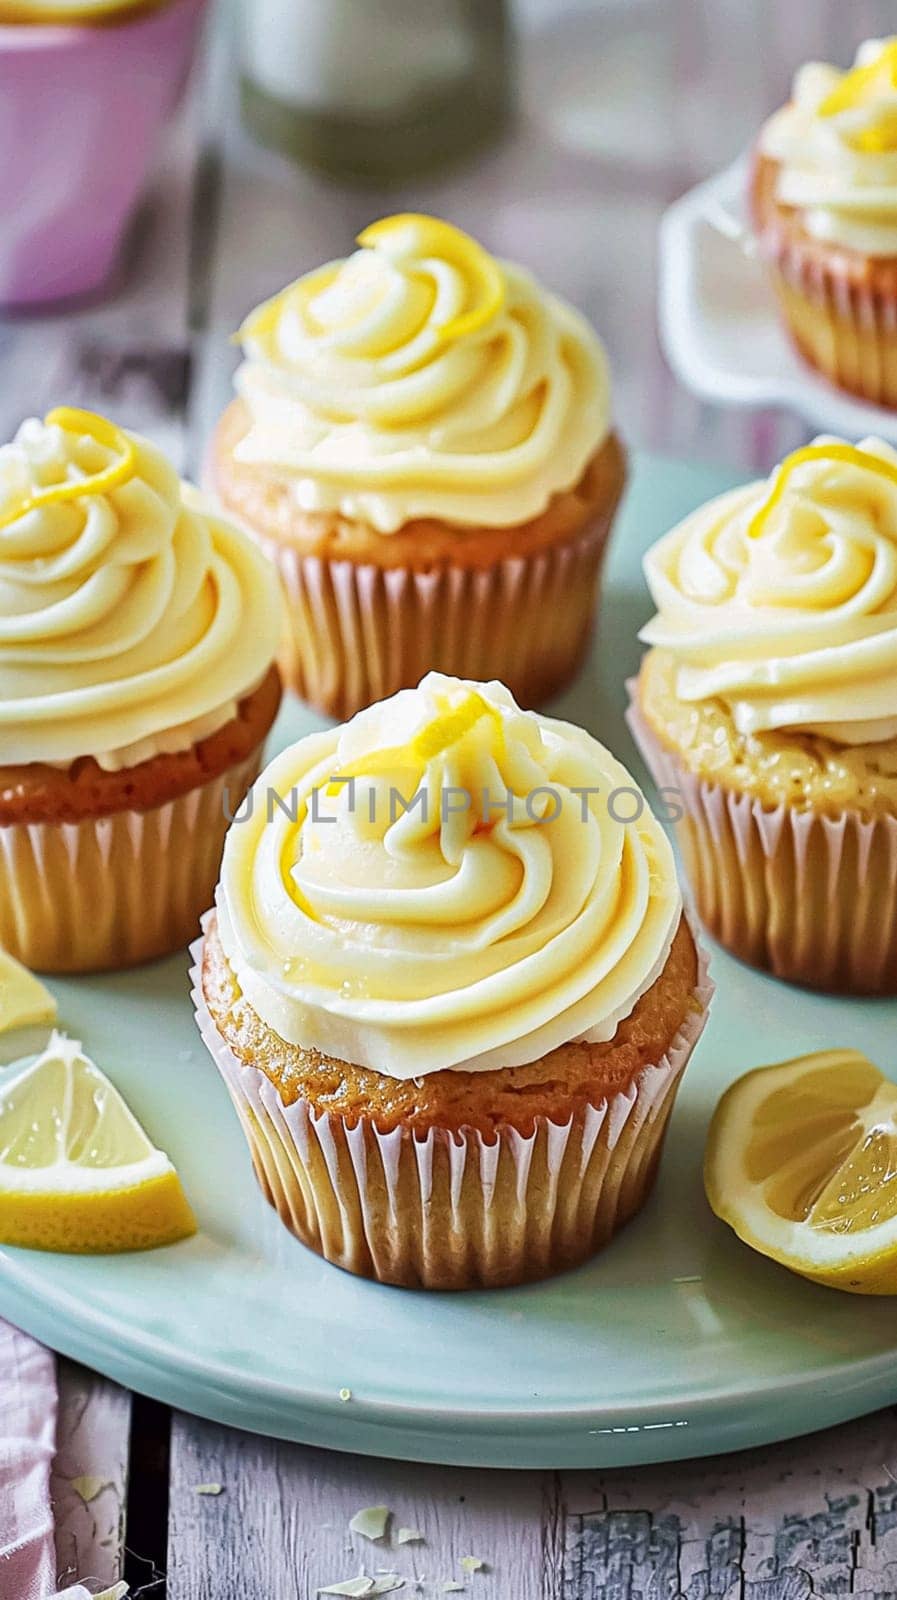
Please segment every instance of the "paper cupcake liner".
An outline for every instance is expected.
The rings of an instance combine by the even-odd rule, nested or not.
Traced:
[[[761,243],[785,324],[802,357],[840,388],[883,406],[897,406],[897,298],[851,280],[837,260],[825,264],[793,238],[771,242],[767,236]]]
[[[774,808],[696,776],[655,736],[634,700],[636,683],[631,682],[627,723],[657,786],[674,794],[683,814],[675,830],[697,912],[711,934],[737,957],[784,980],[827,991],[871,995],[897,995],[897,820],[887,816],[871,819],[851,810],[832,817],[780,804]]]
[[[288,620],[279,664],[286,683],[302,698],[335,718],[346,719],[365,706],[418,683],[429,669],[478,680],[501,679],[523,705],[539,704],[560,690],[576,672],[588,643],[596,604],[600,567],[612,519],[606,514],[569,542],[528,557],[509,557],[482,571],[451,565],[420,571],[314,557],[254,532],[254,536],[279,570],[288,601]]]
[[[187,946],[214,894],[229,820],[261,768],[261,745],[253,756],[206,783],[161,806],[144,811],[130,810],[72,823],[50,822],[0,825],[0,946],[31,968],[45,973],[83,972],[128,967]]]
[[[163,4],[109,19],[107,25],[0,24],[0,105],[3,113],[0,159],[0,304],[20,307],[84,295],[105,282],[116,264],[127,224],[144,188],[161,134],[169,124],[186,80],[206,9],[206,0],[168,0]]]
[[[501,1124],[490,1142],[477,1129],[433,1129],[422,1138],[402,1127],[383,1133],[365,1119],[353,1124],[332,1112],[316,1114],[305,1100],[286,1106],[265,1073],[238,1060],[218,1032],[201,992],[202,938],[191,947],[193,996],[200,1033],[228,1088],[245,1133],[261,1190],[289,1230],[327,1260],[355,1274],[396,1285],[444,1290],[502,1286],[538,1279],[579,1263],[600,1248],[640,1208],[651,1189],[679,1082],[705,1022],[713,987],[701,949],[694,1008],[661,1061],[645,1068],[628,1090],[583,1109],[561,1125],[540,1116],[529,1136]]]

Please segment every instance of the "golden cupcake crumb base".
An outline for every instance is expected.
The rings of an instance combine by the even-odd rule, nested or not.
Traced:
[[[751,187],[751,205],[755,230],[786,329],[802,357],[840,389],[882,406],[897,407],[897,261],[891,258],[875,258],[816,239],[804,230],[798,212],[779,204],[774,193],[780,164],[760,154],[755,161]]]
[[[456,530],[430,519],[412,523],[390,536],[336,516],[297,511],[287,479],[234,461],[233,448],[248,424],[244,408],[236,401],[221,420],[209,470],[209,484],[229,514],[240,519],[279,570],[289,605],[279,662],[286,684],[305,700],[335,718],[347,718],[369,704],[417,684],[429,669],[478,680],[501,679],[523,706],[537,706],[561,690],[577,672],[589,642],[604,551],[625,480],[625,458],[616,435],[605,440],[575,490],[555,497],[542,516],[519,528]]]
[[[528,1067],[483,1074],[435,1073],[418,1087],[322,1059],[315,1099],[303,1052],[304,1090],[277,1063],[289,1049],[242,1002],[210,917],[204,924],[205,939],[194,946],[194,997],[201,1034],[226,1082],[246,1134],[259,1184],[287,1227],[317,1253],[348,1271],[395,1285],[445,1290],[508,1285],[538,1279],[580,1263],[602,1246],[643,1204],[654,1181],[670,1113],[684,1068],[703,1027],[711,991],[705,963],[683,923],[665,971],[607,1046],[566,1046]],[[524,1095],[538,1089],[541,1068],[541,1095],[555,1094],[556,1112],[486,1117],[485,1106],[512,1102],[516,1074]],[[575,1086],[565,1096],[550,1082],[552,1062],[560,1071],[570,1051]],[[578,1078],[585,1049],[593,1051],[592,1096],[588,1099]],[[652,1062],[644,1054],[665,1025],[666,1045]],[[352,1096],[363,1080],[365,1095],[352,1106]],[[471,1120],[462,1115],[466,1097]]]
[[[213,896],[230,812],[235,809],[260,770],[260,750],[254,757],[204,785],[149,811],[130,810],[74,823],[36,823],[0,827],[0,944],[28,967],[46,973],[88,972],[130,967],[187,946],[196,930],[200,915]]]
[[[220,731],[186,752],[156,757],[134,768],[108,773],[89,760],[64,771],[46,767],[0,768],[0,946],[31,969],[51,973],[98,971],[132,966],[187,946],[213,896],[228,824],[260,769],[263,744],[279,705],[280,687],[273,668],[257,691],[242,702],[237,716]]]
[[[671,806],[681,813],[675,829],[695,907],[707,930],[733,955],[784,980],[830,992],[876,996],[897,995],[897,818],[884,808],[875,813],[858,807],[778,803],[702,774],[692,754],[675,749],[656,721],[656,706],[647,702],[651,679],[643,666],[642,678],[630,684],[629,725],[646,765]]]

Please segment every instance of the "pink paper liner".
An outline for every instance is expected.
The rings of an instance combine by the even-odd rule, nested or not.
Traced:
[[[637,680],[631,680],[627,720],[636,744],[659,789],[673,792],[684,814],[675,829],[697,912],[712,935],[736,956],[785,980],[828,991],[872,995],[897,995],[897,819],[887,816],[872,819],[848,810],[835,818],[781,804],[774,807],[696,776],[655,736],[636,702]]]
[[[173,113],[189,72],[207,0],[168,0],[154,9],[99,25],[0,24],[0,104],[4,113],[0,143],[0,304],[22,306],[83,295],[104,283],[113,270],[127,224],[143,188],[162,131]]]
[[[770,272],[784,322],[802,357],[838,387],[880,405],[897,407],[897,298],[874,291],[869,284],[853,282],[835,259],[829,267],[819,261],[817,253],[806,250],[799,239],[784,237],[777,241],[767,233],[760,238],[760,249]]]
[[[218,1032],[202,994],[202,937],[191,946],[193,997],[200,1034],[226,1084],[245,1133],[260,1187],[287,1227],[308,1246],[343,1269],[390,1284],[446,1290],[507,1285],[537,1279],[580,1262],[600,1248],[645,1201],[655,1177],[666,1127],[684,1069],[704,1026],[713,987],[701,946],[693,1010],[660,1063],[646,1067],[630,1088],[557,1124],[541,1116],[529,1137],[500,1124],[491,1143],[477,1129],[432,1129],[423,1139],[404,1127],[383,1133],[366,1120],[353,1125],[338,1115],[314,1112],[305,1100],[285,1107],[275,1086],[261,1070],[241,1063]]]
[[[206,783],[163,805],[144,811],[129,810],[73,823],[49,822],[0,825],[0,945],[32,969],[45,972],[79,972],[128,967],[187,946],[214,894],[228,822],[260,770],[262,745],[249,758]]]

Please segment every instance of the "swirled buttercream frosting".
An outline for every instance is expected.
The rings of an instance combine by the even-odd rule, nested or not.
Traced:
[[[872,743],[897,737],[897,452],[879,440],[869,438],[856,447],[824,437],[783,461],[769,480],[722,495],[685,519],[649,552],[644,567],[657,612],[640,637],[671,652],[677,666],[676,691],[681,700],[695,702],[718,697],[730,708],[738,731],[749,734],[775,729],[804,730],[850,745]]]
[[[402,1080],[444,1069],[485,1070],[527,1063],[571,1039],[608,1040],[663,969],[682,907],[670,845],[627,773],[605,748],[577,727],[520,711],[506,688],[429,674],[420,685],[360,713],[343,728],[309,736],[277,758],[258,782],[228,835],[218,899],[220,940],[246,999],[261,1018],[287,1041]]]
[[[544,291],[523,269],[496,260],[463,232],[432,217],[407,215],[384,219],[359,235],[360,250],[301,278],[251,315],[240,332],[245,356],[235,383],[252,419],[234,458],[289,474],[298,509],[339,513],[387,534],[416,518],[433,517],[455,526],[512,526],[540,515],[554,494],[574,488],[609,429],[609,379],[603,347],[579,312]]]
[[[278,642],[282,603],[273,569],[248,538],[212,511],[152,445],[93,414],[61,408],[45,420],[24,422],[13,442],[0,448],[0,764],[66,764],[89,755],[111,768],[134,764],[162,751],[182,750],[225,724],[269,670]]]
[[[823,63],[809,63],[795,75],[791,102],[769,120],[761,133],[760,150],[779,164],[775,196],[782,205],[798,208],[804,226],[812,236],[877,257],[897,256],[897,37],[862,44],[853,69],[845,73]]]

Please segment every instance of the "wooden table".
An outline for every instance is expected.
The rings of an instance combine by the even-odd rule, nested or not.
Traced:
[[[685,188],[733,157],[786,92],[792,65],[815,55],[846,61],[858,40],[895,26],[889,0],[617,0],[523,0],[521,53],[522,111],[513,136],[472,170],[391,196],[330,186],[251,146],[239,132],[230,23],[219,18],[184,117],[167,146],[114,296],[74,314],[0,323],[0,434],[6,439],[24,415],[60,402],[93,405],[153,434],[190,474],[197,474],[211,423],[225,402],[235,353],[226,338],[248,308],[299,272],[345,250],[363,223],[391,209],[432,209],[458,221],[502,253],[522,260],[589,311],[606,338],[615,368],[618,420],[628,441],[761,470],[806,436],[792,416],[715,411],[678,389],[659,356],[653,314],[656,227],[664,207]],[[890,1411],[803,1441],[723,1459],[628,1472],[506,1473],[407,1467],[268,1442],[181,1416],[61,1362],[61,1413],[55,1483],[60,1576],[111,1581],[123,1573],[136,1593],[175,1600],[298,1600],[358,1571],[361,1558],[407,1576],[406,1593],[438,1594],[444,1581],[463,1581],[471,1600],[617,1600],[712,1596],[788,1600],[816,1594],[897,1594],[897,1437]],[[396,1525],[418,1528],[427,1542],[395,1548],[366,1546],[346,1528],[357,1508],[382,1502],[394,1508]],[[468,1576],[458,1564],[465,1554],[481,1557],[486,1569]]]

